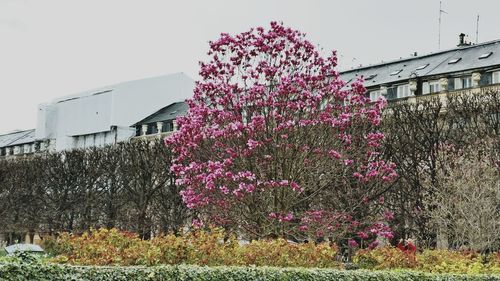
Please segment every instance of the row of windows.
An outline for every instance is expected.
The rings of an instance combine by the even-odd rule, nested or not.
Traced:
[[[41,143],[37,142],[36,143],[20,145],[10,147],[6,147],[0,148],[0,156],[7,156],[25,154],[36,152],[40,151],[41,147]]]
[[[405,84],[401,85],[395,86],[388,88],[387,89],[387,93],[386,98],[389,99],[401,98],[411,96],[411,92],[409,88],[409,84]],[[377,100],[378,98],[382,96],[382,91],[380,90],[370,91],[370,99],[373,101]]]
[[[159,133],[158,132],[158,126],[156,122],[155,123],[151,123],[147,124],[147,126],[146,135],[155,134]],[[161,122],[163,123],[161,127],[161,132],[170,132],[174,130],[173,122],[172,121],[168,121],[166,122]],[[136,128],[136,136],[140,136],[143,135],[142,129],[142,125],[137,125]]]
[[[389,100],[391,99],[402,98],[407,97],[413,95],[409,89],[409,84],[403,84],[401,85],[393,86],[387,88],[387,92],[385,98]],[[464,76],[462,77],[452,78],[448,79],[448,91],[458,90],[463,89],[472,88],[472,76]],[[439,81],[440,80],[434,80],[432,81],[427,81],[422,83],[422,94],[429,94],[441,92],[443,90]],[[500,71],[495,71],[497,72],[483,73],[481,76],[480,86],[486,85],[495,84],[500,83]],[[375,90],[369,92],[369,96],[372,101],[376,100],[383,95],[381,90]]]
[[[112,144],[114,142],[114,138],[115,134],[111,131],[112,132],[105,132],[83,135],[73,137],[74,142],[74,146],[77,148],[87,148],[96,146],[97,147],[102,147],[108,144]]]

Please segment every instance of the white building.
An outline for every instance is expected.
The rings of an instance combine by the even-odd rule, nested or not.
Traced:
[[[194,87],[194,80],[182,73],[125,82],[85,92],[75,95],[59,98],[39,106],[36,129],[8,134],[0,136],[0,155],[4,156],[17,155],[48,149],[52,151],[100,146],[128,140],[136,135],[135,124],[168,105],[179,102],[191,97]]]

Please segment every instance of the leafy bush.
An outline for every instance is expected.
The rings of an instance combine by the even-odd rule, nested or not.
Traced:
[[[485,281],[500,280],[500,276],[484,275],[433,274],[411,271],[368,271],[364,270],[346,271],[331,269],[280,268],[270,267],[204,267],[191,265],[169,266],[141,267],[78,267],[65,265],[21,264],[0,264],[0,280],[72,280],[76,281],[83,280],[105,281],[110,280],[136,280],[140,281],[167,280],[178,280],[221,281],[229,280],[236,281],[242,280],[249,281],[256,280],[263,281],[308,280],[313,281],[344,280],[348,281],[361,280],[375,280],[379,281],[390,280],[404,281],[417,280],[429,281],[434,280],[463,281]]]
[[[240,245],[235,236],[229,236],[221,229],[215,228],[207,231],[201,230],[186,233],[182,236],[168,235],[160,236],[150,240],[142,240],[137,235],[112,229],[93,230],[80,236],[62,234],[56,239],[45,240],[44,245],[47,251],[56,256],[50,260],[56,263],[68,263],[72,265],[172,265],[186,264],[216,266],[260,266],[293,267],[344,268],[336,258],[338,251],[336,245],[309,243],[295,244],[282,239],[252,241],[245,245]],[[404,251],[395,247],[386,246],[369,250],[358,250],[353,259],[355,267],[379,270],[408,269],[433,273],[495,273],[500,274],[500,253],[494,253],[488,256],[484,256],[471,252],[465,252],[442,250],[424,250],[421,254],[413,251]]]
[[[63,262],[67,261],[73,264],[88,265],[110,265],[114,264],[127,265],[146,264],[144,259],[150,246],[149,241],[140,239],[138,235],[127,232],[121,232],[116,229],[107,230],[103,228],[98,230],[93,230],[84,233],[80,236],[75,236],[67,234],[63,234],[56,239],[50,239],[44,242],[44,246],[50,254],[60,255],[54,261],[59,262]]]
[[[481,256],[475,253],[471,252],[450,251],[444,250],[425,250],[418,256],[420,265],[418,266],[424,270],[430,272],[435,272],[439,273],[443,272],[464,273],[472,272],[477,273],[481,273],[486,269],[482,261]]]
[[[316,244],[312,242],[299,244],[290,243],[283,239],[277,239],[275,240],[266,240],[254,241],[247,245],[239,248],[239,252],[236,256],[243,262],[238,264],[250,264],[260,266],[295,267],[295,266],[304,267],[340,267],[339,263],[335,260],[338,251],[336,246],[330,246],[328,243]]]
[[[359,267],[367,269],[385,269],[408,268],[415,268],[417,265],[416,258],[414,254],[402,251],[398,248],[386,246],[386,247],[377,248],[372,250],[368,249],[358,251],[353,259],[354,261]]]
[[[406,252],[394,247],[384,247],[371,250],[361,250],[357,252],[354,258],[355,263],[361,268],[368,269],[413,269],[433,273],[491,273],[500,274],[500,253],[494,253],[487,256],[482,256],[477,253],[469,251],[431,250],[425,250],[421,253],[414,254]]]
[[[253,241],[247,245],[239,245],[235,236],[227,236],[223,230],[217,228],[207,231],[195,231],[187,233],[182,236],[176,236],[171,234],[158,237],[151,240],[142,240],[136,235],[114,229],[109,230],[103,229],[87,232],[80,236],[74,236],[66,234],[61,235],[56,239],[52,238],[44,241],[44,248],[55,257],[52,261],[58,263],[68,263],[78,265],[128,265],[191,264],[215,266],[220,265],[247,265],[293,267],[339,267],[339,263],[336,262],[337,248],[326,243],[318,244],[313,243],[301,244],[294,244],[282,239]]]
[[[500,252],[496,252],[489,255],[487,259],[486,267],[490,273],[500,274]]]

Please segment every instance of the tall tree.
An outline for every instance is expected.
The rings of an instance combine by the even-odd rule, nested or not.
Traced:
[[[283,236],[297,240],[314,235],[319,237],[352,238],[355,232],[361,232],[356,239],[365,239],[371,234],[390,235],[384,222],[382,204],[387,185],[396,175],[393,170],[394,166],[379,159],[379,148],[383,135],[377,128],[381,118],[380,113],[384,100],[371,104],[364,95],[365,91],[361,81],[355,81],[348,85],[339,79],[335,51],[327,58],[322,57],[311,42],[307,41],[303,33],[273,22],[268,30],[260,27],[234,36],[224,34],[217,40],[210,43],[210,61],[200,63],[202,80],[198,82],[186,116],[177,119],[181,129],[166,140],[176,155],[172,169],[179,178],[178,183],[184,187],[181,193],[188,207],[201,212],[201,219],[238,230],[252,238]]]

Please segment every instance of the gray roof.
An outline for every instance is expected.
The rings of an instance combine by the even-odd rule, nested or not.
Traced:
[[[370,87],[382,84],[389,84],[404,80],[408,80],[413,73],[420,77],[443,75],[449,73],[463,72],[474,69],[480,69],[489,67],[494,68],[500,66],[500,40],[496,40],[475,45],[459,47],[452,49],[429,54],[425,55],[412,57],[398,60],[340,72],[342,79],[347,82],[353,82],[357,77],[362,76],[365,78],[365,86]],[[489,57],[482,59],[478,59],[481,55],[486,54],[492,52]],[[454,59],[460,59],[457,63],[451,64],[449,62]],[[391,74],[401,69],[402,71],[392,76]],[[418,70],[417,68],[425,66],[427,67]],[[366,79],[375,74],[374,78]]]
[[[146,124],[163,121],[167,121],[175,119],[179,116],[182,116],[186,114],[188,110],[188,106],[186,102],[178,102],[171,104],[157,111],[151,115],[133,125],[144,124]]]
[[[35,142],[35,129],[30,129],[32,130],[18,131],[8,134],[0,135],[0,147],[5,147],[24,144],[31,143]]]

